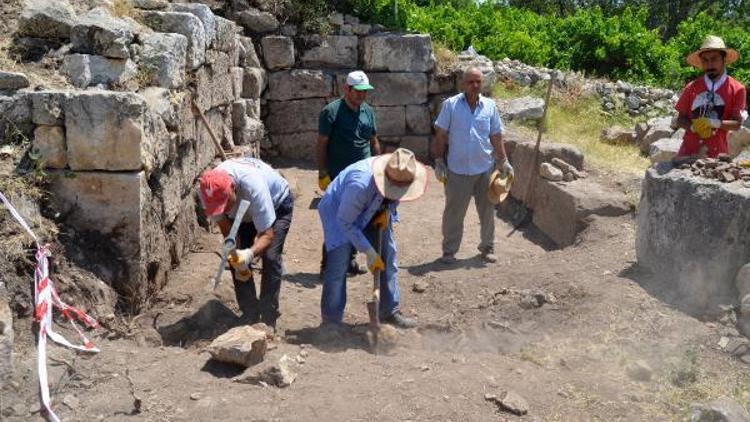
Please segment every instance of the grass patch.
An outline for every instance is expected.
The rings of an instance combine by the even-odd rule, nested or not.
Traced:
[[[633,119],[621,110],[611,114],[602,113],[598,98],[582,95],[578,87],[574,86],[564,90],[554,89],[548,113],[546,136],[555,142],[572,144],[579,148],[584,155],[587,163],[601,169],[640,175],[650,164],[648,158],[642,156],[637,145],[610,145],[599,140],[603,129],[617,125],[627,128],[631,128],[644,118]],[[522,87],[507,82],[497,84],[493,93],[494,98],[508,99],[526,96],[544,97],[546,86]],[[535,132],[535,127],[523,126]]]
[[[458,63],[458,55],[452,50],[443,44],[437,41],[433,41],[433,50],[435,57],[435,72],[440,75],[448,74],[453,71]]]
[[[131,1],[132,0],[114,0],[111,5],[110,10],[113,15],[117,17],[127,17],[134,18],[138,16],[138,13]]]

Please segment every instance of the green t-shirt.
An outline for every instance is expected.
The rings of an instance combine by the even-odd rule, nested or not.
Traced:
[[[328,137],[327,158],[326,169],[332,179],[345,168],[353,163],[371,156],[370,140],[376,133],[375,115],[372,107],[365,103],[361,104],[359,111],[352,110],[342,98],[329,103],[321,112],[319,119],[319,134],[323,135]]]

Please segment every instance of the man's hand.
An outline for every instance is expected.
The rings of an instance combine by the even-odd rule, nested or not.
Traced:
[[[436,158],[435,163],[434,170],[437,180],[444,184],[447,184],[448,170],[444,158]]]
[[[318,184],[319,188],[321,191],[325,191],[330,183],[331,183],[331,179],[329,175],[327,173],[323,172],[319,172],[318,179]]]
[[[511,176],[509,177],[514,178],[514,170],[512,166],[507,158],[503,158],[502,160],[498,161],[496,161],[496,168],[501,172],[504,177],[507,176]]]
[[[713,130],[721,127],[721,120],[717,119],[710,119],[706,117],[700,117],[692,121],[691,130],[698,135],[701,139],[706,139],[712,136]]]
[[[245,281],[251,277],[252,273],[250,270],[250,265],[254,257],[252,249],[249,248],[245,249],[235,250],[229,255],[228,261],[235,270],[235,277],[241,281]]]
[[[372,248],[371,248],[366,251],[367,261],[367,265],[370,272],[374,273],[377,271],[385,271],[385,265],[382,259],[378,253]]]

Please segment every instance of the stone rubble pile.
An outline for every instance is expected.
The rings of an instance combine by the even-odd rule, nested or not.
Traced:
[[[727,155],[721,155],[718,159],[708,158],[698,159],[691,163],[682,163],[677,168],[690,170],[694,176],[698,176],[709,179],[715,179],[725,183],[729,183],[737,181],[750,181],[750,169],[742,166],[739,163],[731,161],[731,157]]]

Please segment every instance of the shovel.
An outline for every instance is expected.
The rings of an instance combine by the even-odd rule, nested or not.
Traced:
[[[250,204],[247,200],[241,200],[232,226],[228,235],[224,241],[221,261],[213,281],[212,289],[214,292],[220,283],[222,274],[224,270],[230,253],[236,249],[236,237],[243,218]]]
[[[367,308],[369,317],[368,338],[371,346],[373,350],[377,350],[378,340],[378,336],[380,329],[379,309],[380,297],[380,281],[381,271],[377,270],[373,272],[373,284],[371,297],[367,304]],[[376,248],[378,255],[382,257],[383,232],[384,228],[376,227],[377,232],[376,237]]]

